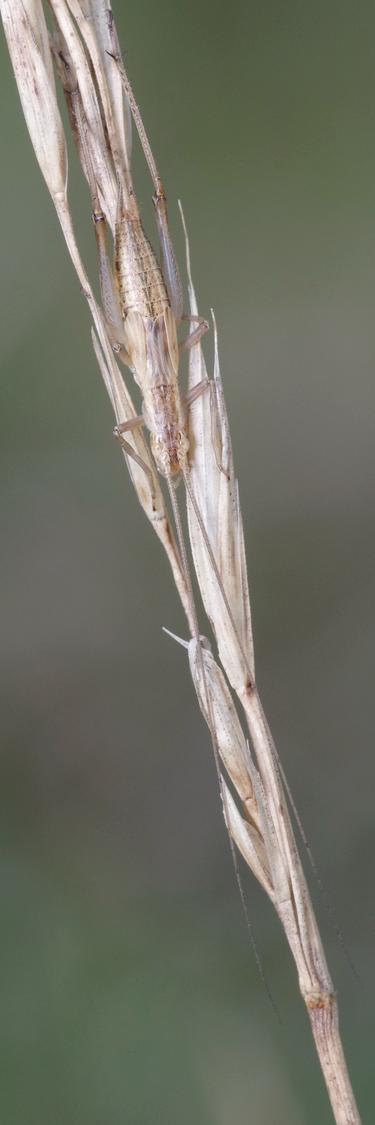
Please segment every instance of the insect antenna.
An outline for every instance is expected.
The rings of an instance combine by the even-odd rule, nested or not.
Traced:
[[[310,845],[280,759],[275,746],[273,744],[272,751],[275,767],[278,772],[286,791],[290,807],[302,841],[315,880],[338,943],[342,950],[349,966],[357,980],[361,983],[361,980],[336,917],[334,907],[326,887],[321,877]],[[219,570],[194,492],[192,488],[188,472],[184,470],[183,477],[188,497],[194,512],[209,557],[234,635],[238,643],[251,683],[253,680],[228,600]]]
[[[171,477],[167,475],[167,483],[177,536],[180,554],[190,605],[191,618],[193,626],[193,639],[196,641],[199,665],[206,705],[208,722],[220,795],[223,808],[233,866],[246,925],[257,968],[271,1005],[280,1024],[281,1019],[267,980],[257,945],[249,912],[234,843],[229,828],[230,823],[227,799],[220,766],[220,759],[218,742],[213,713],[211,697],[208,686],[200,633],[185,540],[175,487]]]
[[[338,943],[342,950],[348,964],[352,972],[358,983],[362,984],[362,981],[349,950],[342,931],[337,919],[335,909],[328,891],[321,877],[310,845],[308,840],[288,781],[285,774],[280,758],[274,744],[272,748],[275,766],[278,771],[285,789],[290,807],[313,873],[324,907],[329,918]]]

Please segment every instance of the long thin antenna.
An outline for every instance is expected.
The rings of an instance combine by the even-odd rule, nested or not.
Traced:
[[[327,890],[319,872],[288,782],[279,756],[275,747],[271,747],[275,764],[284,785],[292,812],[306,852],[311,869],[338,942],[355,977],[361,984],[361,980],[346,943],[341,929],[337,921],[334,908]],[[184,472],[184,481],[187,493],[195,514],[210,560],[226,610],[249,675],[250,671],[248,664],[241,642],[216,561],[188,475]]]
[[[177,535],[180,553],[190,604],[191,615],[194,631],[193,635],[196,642],[206,706],[220,796],[222,801],[232,860],[243,912],[257,968],[272,1007],[279,1022],[281,1023],[280,1016],[271,992],[264,970],[256,942],[248,909],[240,872],[234,843],[228,827],[230,823],[226,793],[221,773],[219,749],[213,715],[211,698],[208,686],[198,622],[185,541],[175,489],[171,479],[168,475],[167,480],[169,493]]]
[[[114,60],[118,68],[125,93],[133,116],[149,170],[157,191],[164,195],[162,181],[152,151],[145,127],[143,121],[142,115],[134,94],[133,89],[126,71],[123,62],[115,28],[112,11],[108,10],[107,15],[109,35],[111,42],[112,50],[107,52]]]
[[[350,953],[341,929],[337,920],[334,908],[330,896],[318,870],[315,859],[306,835],[294,798],[278,753],[275,746],[272,747],[275,765],[280,774],[294,818],[308,858],[316,883],[320,892],[323,903],[337,940],[341,947],[348,964],[355,977],[360,984],[363,983]]]

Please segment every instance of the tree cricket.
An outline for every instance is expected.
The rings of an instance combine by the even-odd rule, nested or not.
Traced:
[[[109,11],[108,20],[112,58],[120,74],[125,96],[130,107],[154,187],[153,201],[161,251],[161,266],[157,261],[142,224],[129,168],[124,177],[124,184],[120,186],[114,243],[114,281],[111,276],[106,247],[104,215],[93,206],[93,217],[97,238],[102,298],[113,347],[133,375],[142,395],[142,413],[134,419],[116,426],[113,432],[129,456],[139,459],[126,439],[126,432],[139,426],[148,427],[152,453],[158,472],[166,479],[173,513],[190,606],[193,639],[196,644],[206,703],[205,716],[210,732],[216,769],[235,873],[243,909],[258,967],[273,1007],[274,1003],[266,981],[253,934],[229,823],[226,792],[223,786],[219,752],[209,688],[205,671],[202,645],[186,547],[176,490],[182,478],[197,521],[228,620],[247,670],[250,691],[254,686],[253,673],[239,635],[233,613],[190,479],[188,421],[189,408],[200,395],[209,394],[213,433],[216,407],[215,388],[209,379],[202,380],[183,397],[178,383],[180,352],[192,349],[209,329],[208,321],[200,316],[184,315],[181,278],[168,224],[166,193],[153,154],[137,101],[121,56],[112,16]],[[291,791],[275,748],[275,766],[282,778],[315,877],[338,938],[350,965],[354,968],[306,837]],[[184,321],[195,325],[183,341],[178,341],[177,328]],[[216,452],[217,469],[225,475],[226,470]],[[147,474],[148,466],[141,462]]]
[[[190,627],[202,689],[201,708],[209,728],[219,789],[235,875],[245,920],[258,970],[272,1005],[276,1009],[264,973],[254,936],[243,887],[232,832],[227,788],[223,780],[213,706],[206,670],[204,652],[208,643],[200,634],[187,550],[176,490],[182,479],[197,522],[228,621],[248,672],[248,683],[252,683],[252,673],[243,649],[230,603],[190,479],[188,422],[189,410],[193,402],[203,394],[208,394],[212,414],[211,439],[216,421],[215,387],[206,376],[185,395],[181,395],[178,378],[180,353],[194,348],[209,328],[208,321],[199,315],[184,315],[181,279],[168,225],[166,196],[131,85],[122,60],[111,14],[107,12],[111,49],[109,53],[120,75],[154,186],[153,200],[161,250],[160,266],[143,227],[129,167],[123,168],[118,193],[114,240],[114,271],[108,257],[105,215],[101,208],[86,133],[87,126],[76,89],[64,82],[65,92],[69,97],[77,143],[82,152],[91,195],[92,213],[98,253],[100,288],[107,332],[114,352],[131,371],[142,395],[142,413],[128,421],[117,423],[113,432],[127,456],[134,459],[148,477],[152,476],[149,467],[128,442],[126,434],[145,425],[149,431],[152,455],[159,474],[166,480],[171,504],[188,600]],[[186,338],[179,342],[177,330],[182,321],[192,326]],[[213,442],[217,470],[226,477],[226,470]]]
[[[208,379],[201,380],[185,397],[181,395],[178,378],[180,352],[193,348],[209,328],[208,321],[200,316],[183,314],[182,284],[168,224],[166,196],[134,93],[121,57],[111,13],[108,13],[113,60],[119,72],[154,186],[153,200],[161,250],[161,266],[157,261],[142,224],[130,173],[128,168],[119,192],[114,242],[114,282],[111,276],[105,241],[105,219],[101,211],[92,210],[97,240],[102,298],[113,348],[132,372],[142,394],[142,415],[115,427],[114,434],[130,457],[134,456],[134,450],[126,440],[126,433],[133,428],[146,425],[150,433],[151,449],[157,469],[167,483],[188,595],[193,638],[196,648],[205,701],[204,713],[210,732],[217,776],[235,874],[245,919],[258,968],[273,1007],[273,1001],[264,974],[252,929],[233,840],[229,828],[230,821],[222,775],[212,704],[203,655],[205,640],[200,634],[186,546],[176,491],[181,478],[195,514],[227,614],[237,642],[241,645],[233,615],[204,523],[189,477],[188,411],[193,402],[202,394],[209,393],[211,411],[215,410],[213,386]],[[183,341],[178,340],[177,329],[182,320],[194,326]],[[225,474],[225,469],[218,460],[218,469]],[[149,466],[142,464],[146,474]]]
[[[133,116],[154,187],[153,201],[161,249],[161,267],[157,261],[142,224],[129,169],[119,190],[114,246],[114,281],[112,277],[105,242],[105,216],[94,208],[97,194],[93,193],[93,217],[97,239],[102,298],[109,332],[114,350],[131,370],[142,396],[142,415],[115,427],[114,435],[123,445],[127,454],[133,458],[134,452],[124,436],[129,430],[146,425],[150,433],[152,455],[159,473],[167,480],[187,583],[191,590],[192,616],[196,623],[196,613],[189,574],[186,548],[182,540],[182,527],[175,495],[181,477],[196,517],[232,629],[241,647],[233,614],[189,477],[188,411],[193,402],[204,393],[209,393],[211,410],[216,412],[213,382],[205,378],[183,397],[180,391],[178,379],[180,353],[194,347],[209,328],[208,320],[200,316],[184,314],[181,279],[168,224],[166,196],[134,93],[120,54],[112,13],[108,11],[108,23],[112,46],[111,55],[120,74],[125,94]],[[183,341],[178,342],[177,327],[183,320],[196,325]],[[219,470],[225,475],[226,470],[216,456]],[[144,472],[148,472],[147,464],[143,464]],[[249,682],[253,676],[249,668]]]
[[[293,833],[285,790],[294,806],[257,690],[243,526],[218,360],[216,328],[213,379],[208,378],[199,342],[208,324],[199,314],[191,277],[188,244],[185,230],[190,315],[184,316],[180,277],[169,231],[165,193],[136,101],[122,61],[109,0],[48,0],[54,29],[51,33],[45,19],[43,0],[0,0],[0,8],[27,126],[44,179],[47,183],[82,291],[88,303],[95,328],[92,334],[95,352],[116,418],[115,434],[122,446],[139,501],[164,547],[189,625],[191,638],[187,645],[194,688],[210,731],[220,793],[240,895],[252,938],[237,862],[236,847],[267,894],[281,922],[297,969],[299,987],[306,1007],[337,1125],[359,1125],[360,1120],[346,1067],[339,1032],[337,1002]],[[66,139],[55,88],[53,57],[63,85],[72,130],[84,176],[88,182],[98,252],[101,301],[99,305],[80,254],[67,192],[68,166]],[[161,252],[160,266],[144,231],[130,172],[130,119],[132,114],[153,183],[153,199]],[[219,664],[200,635],[187,551],[176,491],[181,479],[186,489],[189,541],[199,589],[217,648]],[[115,357],[130,368],[143,402],[139,414],[134,407]],[[179,387],[179,361],[182,350],[189,352],[188,390],[184,396]],[[177,535],[176,543],[161,485],[166,481]],[[108,223],[114,243],[114,270],[108,258],[106,229]],[[231,692],[243,711],[249,735],[247,741]],[[178,331],[185,319],[188,325],[187,337],[179,342]],[[151,452],[140,431],[143,426],[149,431]]]

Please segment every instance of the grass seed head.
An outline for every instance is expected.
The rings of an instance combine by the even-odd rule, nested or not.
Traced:
[[[65,198],[67,174],[67,163],[65,137],[57,101],[48,33],[41,0],[0,0],[0,8],[10,55],[26,122],[36,157],[49,190],[54,201]]]

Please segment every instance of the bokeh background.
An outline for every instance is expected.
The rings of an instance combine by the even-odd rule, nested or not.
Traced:
[[[88,315],[27,136],[6,52],[2,41],[1,336],[1,597],[0,970],[0,1118],[9,1125],[245,1125],[329,1125],[331,1118],[284,937],[265,897],[245,874],[249,906],[265,971],[283,1022],[279,1027],[257,973],[240,909],[220,808],[208,737],[195,703],[183,653],[161,634],[162,624],[184,634],[185,627],[163,555],[137,504],[112,433],[112,416],[91,350]],[[201,312],[216,311],[247,540],[259,683],[266,709],[316,859],[363,982],[359,985],[349,970],[320,901],[318,911],[340,1000],[343,1037],[365,1122],[375,1119],[373,1072],[374,529],[375,13],[372,3],[213,3],[138,2],[114,5],[128,64],[169,194],[172,226],[182,256],[176,200],[181,195],[188,220]],[[87,194],[71,161],[71,186],[82,251],[94,268],[93,238]],[[139,154],[134,161],[145,217],[151,216],[150,187]]]

